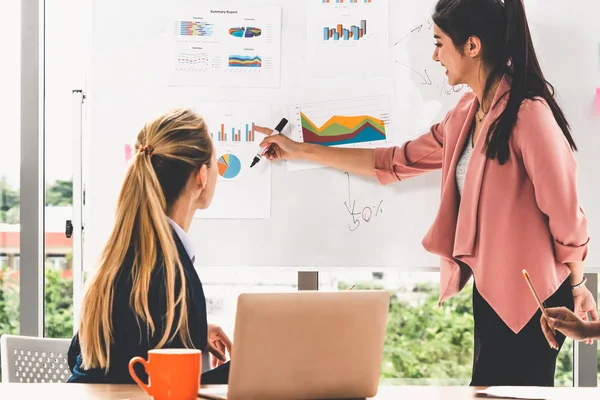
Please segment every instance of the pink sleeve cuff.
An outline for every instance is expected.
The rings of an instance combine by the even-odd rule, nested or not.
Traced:
[[[587,256],[588,252],[588,248],[589,238],[584,244],[577,246],[570,245],[566,245],[554,240],[555,258],[560,262],[564,263],[571,262],[580,262],[584,261]]]
[[[375,167],[376,177],[381,184],[389,184],[400,180],[394,171],[395,158],[404,158],[403,153],[403,149],[398,147],[390,147],[386,148],[376,148],[374,151]]]

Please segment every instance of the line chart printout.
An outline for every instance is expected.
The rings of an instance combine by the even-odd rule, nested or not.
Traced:
[[[197,112],[205,117],[215,149],[217,176],[217,183],[213,200],[211,206],[206,210],[197,211],[195,218],[244,219],[257,219],[270,218],[271,178],[271,163],[264,159],[250,169],[250,165],[254,157],[259,150],[259,144],[265,135],[254,133],[254,123],[268,123],[271,119],[271,108],[269,104],[253,103],[216,103],[199,103],[194,107]]]
[[[186,10],[180,9],[173,19],[168,42],[170,47],[169,56],[172,60],[170,82],[171,86],[264,87],[280,87],[281,53],[281,7],[266,6],[246,7],[225,7],[214,2],[214,6],[193,7],[188,5]]]
[[[384,147],[390,145],[390,101],[389,96],[384,94],[368,96],[298,104],[289,106],[288,113],[291,119],[290,137],[296,141],[315,144],[323,146],[369,148]],[[288,170],[298,170],[318,167],[311,163],[288,161]]]
[[[385,75],[390,54],[389,47],[389,0],[344,0],[340,1],[332,0],[309,0],[307,27],[307,47],[310,71],[312,75],[325,77],[356,76],[366,76]]]

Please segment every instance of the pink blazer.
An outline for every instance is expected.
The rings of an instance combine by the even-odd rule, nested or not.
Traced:
[[[475,93],[466,93],[454,109],[449,112],[441,123],[432,126],[429,132],[400,146],[375,150],[375,170],[379,180],[383,185],[442,168],[442,185],[440,206],[432,226],[423,240],[424,249],[441,257],[441,275],[439,304],[458,293],[473,274],[480,293],[509,327],[517,334],[537,312],[537,305],[522,275],[522,270],[527,269],[543,302],[553,294],[571,273],[565,263],[585,260],[589,239],[585,214],[578,201],[576,159],[546,102],[526,100],[522,105],[509,143],[511,155],[504,165],[484,157],[484,144],[489,125],[504,111],[508,96],[500,99],[511,87],[505,77],[499,86],[476,143],[467,169],[462,199],[459,194],[455,176],[457,163],[469,135],[470,127],[479,104]]]

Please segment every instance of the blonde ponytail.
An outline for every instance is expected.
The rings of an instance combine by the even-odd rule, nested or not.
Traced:
[[[108,370],[110,363],[110,349],[113,338],[112,309],[115,285],[128,251],[133,251],[133,267],[131,271],[132,289],[130,296],[130,306],[139,320],[148,326],[148,335],[154,336],[156,328],[149,309],[148,296],[152,273],[161,255],[161,264],[165,267],[166,303],[165,327],[156,348],[160,348],[177,335],[187,348],[192,346],[188,324],[185,276],[170,226],[167,219],[167,212],[181,194],[190,175],[204,165],[211,166],[213,147],[204,120],[191,110],[178,109],[164,115],[146,125],[138,135],[137,146],[139,150],[129,166],[119,194],[114,227],[101,254],[97,271],[88,284],[82,303],[79,338],[84,369],[97,368]],[[182,289],[176,294],[175,283],[178,279]]]

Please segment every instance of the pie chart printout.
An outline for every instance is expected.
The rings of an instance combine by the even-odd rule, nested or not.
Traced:
[[[218,170],[219,175],[226,179],[232,179],[236,177],[240,174],[241,170],[241,163],[240,159],[236,156],[232,154],[224,154],[219,158],[217,162]]]

